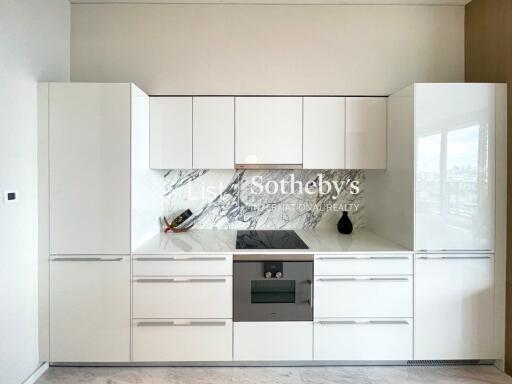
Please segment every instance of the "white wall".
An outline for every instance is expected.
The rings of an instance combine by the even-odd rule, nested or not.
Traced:
[[[71,75],[73,81],[133,81],[149,94],[326,94],[387,95],[414,82],[464,81],[464,6],[322,5],[118,4],[72,4]]]
[[[0,0],[0,193],[2,198],[5,190],[12,189],[19,192],[19,201],[11,204],[0,203],[0,383],[18,384],[22,382],[39,366],[38,335],[38,282],[37,169],[37,145],[38,141],[37,120],[37,82],[46,80],[69,81],[69,48],[70,6],[68,0]]]

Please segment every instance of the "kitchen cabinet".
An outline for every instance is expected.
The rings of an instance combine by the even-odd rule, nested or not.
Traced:
[[[475,250],[492,252],[494,248],[495,231],[494,224],[496,215],[495,202],[495,156],[496,84],[417,84],[414,89],[415,147],[416,151],[415,170],[415,249],[422,251],[460,251]]]
[[[100,255],[98,256],[53,256],[50,261],[50,362],[128,362],[130,358],[130,257],[121,255]]]
[[[387,318],[340,318],[338,319],[323,319],[314,321],[314,359],[326,361],[340,360],[351,361],[376,361],[380,360],[391,361],[398,361],[411,360],[413,356],[413,319]]]
[[[212,254],[182,254],[178,255],[140,255],[133,258],[133,276],[186,276],[232,276],[233,263],[232,259],[232,255]]]
[[[131,111],[130,84],[60,83],[50,83],[49,88],[48,104],[49,136],[49,200],[50,254],[128,254],[130,250],[130,143]]]
[[[234,169],[234,161],[234,97],[193,97],[193,169]]]
[[[233,326],[233,340],[234,348],[233,352],[234,360],[239,361],[284,361],[288,360],[301,361],[312,360],[313,344],[313,326],[312,322],[292,321],[294,322],[235,322]]]
[[[294,167],[302,165],[302,97],[236,97],[235,120],[235,161],[237,165],[253,165],[257,166],[274,165],[287,165]]]
[[[412,317],[412,276],[385,276],[379,275],[377,276],[325,276],[315,277],[314,301],[315,305],[314,318],[347,317]]]
[[[192,108],[192,97],[150,97],[150,167],[154,169],[191,169],[193,166],[192,145],[193,141],[193,130],[192,121],[193,117]]]
[[[350,169],[385,169],[387,160],[387,98],[383,97],[348,97],[346,100],[346,131],[345,154],[346,155],[345,168]]]
[[[304,141],[303,150],[304,169],[345,169],[345,97],[304,97],[303,110],[304,121],[303,132]]]
[[[334,275],[338,276],[349,275],[413,275],[413,259],[412,254],[406,253],[384,253],[352,254],[345,253],[336,255],[315,255],[315,262],[314,266],[315,276],[330,276]]]
[[[493,359],[496,355],[494,348],[494,279],[493,254],[417,254],[415,274],[415,306],[414,359],[419,360],[469,359]]]
[[[171,361],[175,362],[186,361],[232,361],[232,341],[233,337],[232,326],[232,321],[227,319],[172,319],[156,320],[141,319],[133,321],[133,360],[137,362],[148,362]]]

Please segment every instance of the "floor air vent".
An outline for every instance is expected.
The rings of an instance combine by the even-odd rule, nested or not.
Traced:
[[[408,362],[407,360],[407,365],[429,366],[450,365],[476,365],[481,363],[481,361],[479,360],[409,360]]]

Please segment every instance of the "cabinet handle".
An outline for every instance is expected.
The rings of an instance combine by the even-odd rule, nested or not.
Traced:
[[[410,258],[407,256],[384,256],[380,257],[374,256],[370,256],[362,257],[354,256],[352,257],[318,257],[317,260],[407,260]]]
[[[318,281],[331,282],[338,282],[359,281],[377,281],[398,282],[404,282],[409,281],[409,278],[405,277],[396,277],[398,278],[393,277],[391,278],[383,277],[358,278],[354,277],[352,278],[320,278],[316,280]]]
[[[225,326],[227,322],[221,321],[203,321],[205,322],[197,321],[164,321],[152,322],[146,321],[144,322],[138,322],[136,326],[156,327],[163,326]]]
[[[106,261],[104,262],[111,261],[121,261],[125,258],[123,257],[108,258],[96,257],[87,258],[83,257],[57,257],[50,259],[53,261]]]
[[[158,261],[225,261],[227,257],[162,257],[158,258],[156,257],[153,257],[149,258],[137,258],[134,260],[139,261],[153,261],[151,262]]]
[[[491,256],[463,256],[459,257],[455,256],[441,256],[437,257],[425,256],[421,256],[416,259],[427,260],[462,260],[483,259],[491,259]]]
[[[408,325],[409,323],[408,321],[402,320],[380,320],[360,321],[356,321],[349,320],[345,321],[320,321],[316,322],[319,324],[326,325]]]
[[[226,278],[156,278],[152,279],[146,278],[142,278],[140,279],[135,279],[136,282],[143,283],[191,283],[220,282],[226,282]]]

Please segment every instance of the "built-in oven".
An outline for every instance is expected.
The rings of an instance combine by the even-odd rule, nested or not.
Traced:
[[[264,321],[313,321],[313,255],[245,255],[234,255],[233,276],[233,317],[235,322]]]

